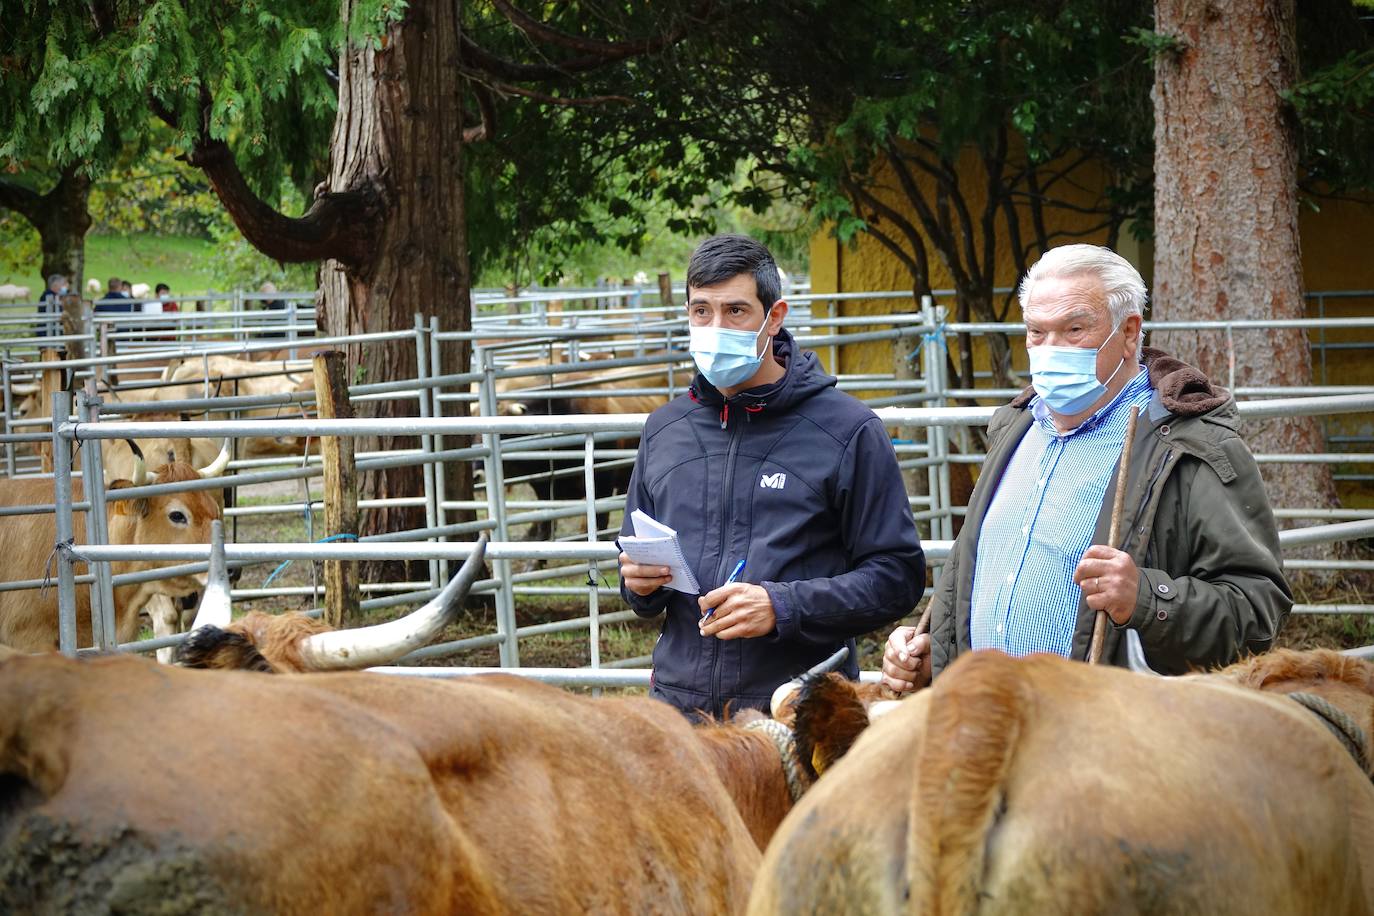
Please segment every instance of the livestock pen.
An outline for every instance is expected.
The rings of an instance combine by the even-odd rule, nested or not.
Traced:
[[[13,446],[49,437],[54,451],[85,441],[139,436],[316,437],[342,432],[415,436],[419,448],[358,456],[358,470],[409,464],[424,467],[423,492],[362,504],[424,508],[424,525],[356,543],[229,545],[230,561],[239,564],[315,560],[402,558],[427,561],[428,577],[406,581],[364,583],[364,610],[375,613],[426,599],[445,581],[450,563],[465,556],[466,539],[485,529],[493,532],[492,577],[476,586],[495,598],[495,629],[416,652],[408,662],[428,661],[494,646],[504,666],[520,665],[520,640],[553,632],[587,631],[590,666],[645,663],[642,657],[602,660],[602,627],[634,618],[627,610],[602,611],[604,601],[619,602],[611,578],[616,550],[609,541],[618,525],[598,529],[597,515],[621,509],[624,498],[598,489],[596,471],[629,465],[642,415],[501,416],[503,406],[519,402],[611,398],[625,393],[579,379],[564,384],[550,379],[595,373],[644,373],[641,391],[665,397],[682,392],[691,377],[681,318],[666,306],[570,309],[476,316],[473,331],[442,331],[437,319],[417,316],[414,329],[382,335],[311,339],[310,349],[413,337],[419,362],[416,377],[349,386],[350,399],[361,405],[374,398],[406,398],[415,402],[414,419],[339,421],[309,420],[313,391],[253,397],[218,396],[164,402],[160,408],[231,419],[188,422],[139,422],[158,405],[85,400],[77,423],[59,405],[55,435],[41,432],[52,420],[14,420],[6,437],[7,466],[22,474]],[[960,510],[949,489],[950,468],[979,461],[975,450],[951,450],[951,437],[985,422],[992,408],[947,408],[952,399],[1005,397],[1004,390],[951,390],[943,379],[943,339],[948,333],[1020,333],[1020,325],[979,326],[948,323],[932,301],[917,312],[887,317],[835,317],[801,308],[788,320],[808,349],[841,348],[859,340],[909,341],[923,361],[913,378],[840,376],[840,386],[870,398],[894,432],[902,465],[922,479],[909,495],[934,564],[942,558]],[[1374,392],[1350,386],[1313,386],[1300,390],[1242,389],[1242,415],[1330,415],[1374,412]],[[550,472],[583,479],[579,498],[534,503],[507,493],[511,481],[504,469],[520,458],[566,465]],[[295,458],[241,458],[231,463],[231,490],[320,477],[320,457],[303,453]],[[280,349],[280,339],[251,340],[192,339],[164,349],[139,349],[139,357],[195,359]],[[128,555],[129,549],[99,544],[98,524],[93,543],[61,552],[59,567],[89,560],[96,573],[71,580],[70,587],[94,581],[98,594],[121,582],[99,578],[104,562]],[[309,518],[320,502],[308,493],[298,501],[228,506],[231,522],[272,516]],[[524,600],[585,599],[586,613],[571,619],[535,622],[518,619],[517,596]],[[5,364],[14,374],[51,369],[92,373],[130,359],[132,351],[77,360]],[[476,499],[446,499],[445,466],[455,460],[481,463]],[[234,590],[236,601],[273,602],[304,595],[318,600],[324,589],[314,584]],[[1328,525],[1283,534],[1285,547],[1316,538],[1351,540],[1374,535],[1374,527]],[[1312,506],[1283,508],[1279,517],[1366,523],[1373,511]],[[511,532],[524,524],[573,519],[587,527],[546,541],[516,541]],[[440,350],[462,340],[474,344],[473,372],[443,375]],[[203,568],[204,550],[142,545],[139,554]],[[1311,456],[1259,455],[1260,462],[1308,460],[1350,463],[1374,461],[1374,455],[1330,451]],[[1370,570],[1368,561],[1293,559],[1289,569]],[[1298,613],[1369,613],[1374,607],[1356,602],[1299,605]],[[234,420],[236,412],[267,408],[282,411],[279,420]],[[120,646],[145,652],[176,643],[178,636]],[[103,494],[106,499],[165,493],[154,487]],[[1374,319],[1340,319],[1341,327],[1374,327]],[[44,581],[38,575],[0,588],[37,587]],[[210,490],[227,484],[207,481],[171,486]],[[537,560],[549,567],[518,571],[511,564]],[[534,356],[547,364],[537,369],[515,365]],[[475,513],[473,520],[450,522],[458,512]],[[96,499],[61,510],[81,511]],[[928,407],[884,407],[894,402]]]

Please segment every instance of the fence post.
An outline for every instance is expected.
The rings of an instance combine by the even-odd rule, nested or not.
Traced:
[[[669,310],[673,308],[672,286],[670,273],[665,272],[659,273],[657,278],[658,282],[660,306],[664,311],[665,318]]]
[[[41,371],[39,387],[39,391],[50,393],[67,389],[61,368],[46,368]],[[40,448],[42,469],[46,474],[55,471],[55,449],[50,446],[45,449]],[[50,347],[43,349],[40,353],[40,359],[44,362],[56,362],[62,359],[61,353],[55,349]],[[70,411],[70,400],[67,405]],[[65,414],[62,421],[66,421]]]
[[[11,427],[14,406],[11,384],[11,363],[7,359],[0,363],[0,382],[4,408],[3,431],[7,435],[15,431]],[[4,448],[5,454],[6,475],[11,478],[15,476],[16,468],[15,451],[17,443],[7,441]]]
[[[68,336],[81,336],[85,330],[85,323],[86,319],[83,313],[85,303],[77,296],[69,295],[62,298],[61,334]],[[85,358],[86,354],[85,342],[81,340],[74,340],[66,343],[68,358],[77,359]]]
[[[417,358],[418,408],[420,418],[429,418],[432,414],[428,384],[430,365],[426,336],[426,324],[422,314],[417,311],[414,315],[415,341]],[[435,462],[427,459],[422,467],[425,503],[426,526],[432,529],[437,525],[437,495]],[[441,584],[438,560],[430,560],[428,564],[429,572],[429,583],[432,588],[438,588]],[[421,449],[427,457],[432,456],[434,451],[434,437],[428,434],[420,435]]]
[[[59,649],[64,654],[75,658],[77,645],[76,597],[72,556],[67,549],[74,537],[73,503],[70,444],[59,432],[70,416],[72,399],[70,391],[60,390],[53,393],[51,402],[53,427],[52,456],[54,467],[54,497],[56,542],[52,547],[58,575]]]
[[[592,669],[600,668],[599,577],[598,561],[593,559],[588,561],[589,644],[589,664]],[[589,433],[585,436],[584,459],[584,479],[587,517],[588,543],[598,542],[595,475],[595,434]],[[600,690],[595,690],[593,694],[599,694]]]
[[[443,374],[439,317],[432,315],[429,321],[430,343],[430,379],[436,379]],[[447,492],[445,462],[439,462],[434,465],[435,475],[435,506],[436,524],[441,527],[447,526],[447,512],[443,505]],[[431,415],[437,418],[444,416],[443,402],[440,400],[441,386],[436,384],[426,393],[432,398]],[[439,560],[440,582],[447,582],[451,574],[449,559]],[[445,438],[441,435],[434,435],[433,446],[436,451],[442,451],[445,447]],[[444,542],[449,540],[446,535],[439,539]]]
[[[953,523],[949,457],[949,428],[942,425],[933,427],[935,433],[934,440],[937,459],[938,504],[942,512],[939,518],[942,539],[953,540]],[[945,319],[945,307],[933,306],[934,330],[932,334],[932,365],[935,381],[935,391],[939,396],[932,406],[943,408],[949,406],[945,396],[948,386],[946,360],[946,336],[943,326]]]
[[[297,350],[294,344],[297,339],[297,333],[296,329],[298,304],[296,299],[289,299],[287,303],[286,313],[288,325],[286,332],[286,337],[291,343],[288,353],[288,357],[294,361],[297,357]]]
[[[942,355],[935,331],[937,320],[932,298],[928,296],[921,296],[922,325],[926,328],[921,344],[922,372],[926,392],[933,397],[926,402],[927,406],[936,406],[940,388],[938,370]],[[943,530],[937,513],[940,508],[940,487],[938,462],[939,448],[937,439],[939,427],[927,426],[925,431],[926,457],[931,460],[926,469],[927,479],[928,505],[930,512],[929,530],[932,538],[938,538]]]
[[[518,637],[516,628],[513,587],[509,560],[491,560],[492,573],[499,583],[496,595],[496,609],[501,667],[519,667]],[[501,450],[501,439],[499,433],[489,432],[482,435],[488,453],[484,460],[485,480],[489,519],[495,522],[496,539],[504,543],[509,540],[505,506],[505,492]],[[483,376],[480,389],[480,415],[490,417],[498,416],[494,355],[489,348],[475,347],[474,352],[474,364],[480,366]]]
[[[350,436],[322,436],[320,440],[324,471],[326,536],[351,535],[356,539],[358,532],[357,482],[354,458],[354,439]],[[322,419],[350,419],[354,416],[348,399],[345,354],[340,351],[328,351],[314,356],[313,363],[318,415]],[[360,614],[358,566],[356,561],[327,561],[323,562],[326,588],[325,603],[325,622],[336,628],[357,620]]]
[[[103,440],[89,440],[83,451],[83,494],[90,507],[87,513],[86,542],[92,545],[104,545],[108,543],[108,511],[103,475]],[[102,562],[88,563],[95,580],[90,592],[90,612],[92,624],[93,645],[104,651],[114,651],[118,642],[111,564]],[[85,394],[78,397],[78,418],[91,423],[99,422],[101,401],[95,394],[95,380],[87,380]]]
[[[921,352],[923,338],[917,336],[917,344],[913,351],[907,351],[906,347],[911,345],[908,338],[898,336],[894,341],[894,350],[893,375],[896,380],[907,381],[916,380],[915,359]],[[921,495],[924,488],[921,481],[922,471],[918,468],[908,468],[901,471],[907,494]],[[895,438],[899,444],[915,444],[920,431],[918,427],[900,426],[895,428]],[[897,389],[899,395],[910,389]],[[839,329],[833,327],[829,329],[832,334]]]

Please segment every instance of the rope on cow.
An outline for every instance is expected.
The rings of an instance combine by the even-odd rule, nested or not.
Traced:
[[[1318,717],[1327,728],[1333,733],[1366,773],[1370,773],[1369,762],[1365,752],[1367,737],[1365,733],[1349,715],[1323,698],[1314,694],[1303,692],[1288,693],[1289,698],[1303,706]]]
[[[745,724],[744,729],[761,731],[771,739],[779,753],[789,793],[794,803],[799,801],[809,785],[798,757],[793,732],[785,725],[773,718],[761,718]]]

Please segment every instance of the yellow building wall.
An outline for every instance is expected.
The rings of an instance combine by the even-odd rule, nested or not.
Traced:
[[[1309,291],[1374,290],[1374,198],[1366,201],[1324,201],[1318,211],[1305,206],[1299,215],[1305,288]],[[838,242],[826,229],[813,236],[810,246],[812,293],[912,289],[909,271],[884,245],[868,233],[861,233],[849,244]],[[1332,350],[1313,354],[1315,384],[1374,384],[1374,350]],[[820,351],[829,371],[850,374],[892,374],[896,349],[891,341],[857,343],[840,348],[838,366],[831,365],[829,347]],[[1308,301],[1311,317],[1374,316],[1374,296]],[[976,221],[984,202],[985,173],[972,153],[960,159],[961,184],[968,190],[968,205]],[[848,300],[838,304],[839,315],[886,315],[920,309],[909,300]],[[999,219],[994,282],[997,287],[1012,287],[1018,281],[1011,252],[1005,240],[1005,222]],[[893,174],[885,168],[876,174],[875,195],[895,210],[915,218]],[[1116,249],[1140,269],[1148,284],[1152,278],[1152,246],[1139,243],[1123,234]],[[1050,232],[1083,232],[1095,222],[1092,216],[1052,210],[1046,214]],[[1374,332],[1363,330],[1313,332],[1313,343],[1374,342]],[[1072,202],[1090,205],[1105,177],[1079,171],[1075,183],[1080,187]],[[931,286],[938,290],[953,287],[952,276],[931,249]],[[1105,231],[1055,239],[1060,244],[1076,241],[1104,243]],[[1025,370],[1023,340],[1011,341],[1015,368]],[[982,346],[975,337],[975,365],[988,365]],[[1012,322],[1021,318],[1014,301],[1007,317]],[[903,340],[901,353],[911,353],[916,343]],[[819,314],[826,312],[825,302],[817,301],[812,308]],[[953,297],[936,301],[953,310]],[[929,191],[933,179],[921,177],[923,189]],[[850,333],[879,327],[863,326],[844,329]],[[880,227],[896,235],[895,227],[880,223]],[[981,247],[981,233],[974,240]]]
[[[812,292],[829,292],[884,290],[911,290],[914,284],[909,270],[884,244],[869,233],[860,233],[850,244],[839,243],[826,229],[814,235],[810,246]],[[891,341],[857,343],[840,348],[839,367],[831,366],[828,352],[821,355],[829,370],[847,374],[892,374],[896,352]],[[1105,242],[1105,230],[1091,231],[1099,219],[1091,215],[1053,209],[1045,211],[1051,232],[1069,232],[1075,235],[1062,241]],[[986,177],[978,157],[971,151],[960,158],[959,167],[968,208],[976,225],[986,201]],[[1054,190],[1055,195],[1083,208],[1093,205],[1105,183],[1102,173],[1085,167],[1074,171],[1074,181]],[[844,316],[887,315],[920,310],[911,300],[892,300],[852,300],[839,302],[837,313]],[[999,214],[993,264],[994,286],[1013,287],[1017,281],[1014,255],[1006,241],[1005,220]],[[874,195],[891,208],[915,218],[895,175],[886,165],[875,173]],[[953,275],[934,250],[928,248],[931,286],[937,290],[954,288]],[[918,173],[916,180],[924,193],[934,194],[934,178]],[[974,337],[975,365],[987,365],[981,341]],[[946,320],[955,320],[953,297],[937,298],[937,305],[945,305],[950,312]],[[900,239],[899,230],[890,224],[880,222],[879,228]],[[982,253],[982,234],[975,225],[974,249]],[[1024,227],[1030,227],[1029,208],[1019,207]],[[1007,320],[1019,320],[1020,312],[1013,301]],[[882,326],[856,326],[845,329],[850,333],[876,329]],[[903,354],[912,352],[915,342],[903,340]],[[827,309],[823,301],[812,306],[818,315]],[[1138,246],[1133,244],[1122,253],[1130,259]],[[1020,350],[1019,342],[1013,342],[1013,354]],[[1024,367],[1023,355],[1016,363],[1019,369]],[[1002,293],[998,295],[997,308],[1001,308]],[[911,251],[903,238],[903,250]]]

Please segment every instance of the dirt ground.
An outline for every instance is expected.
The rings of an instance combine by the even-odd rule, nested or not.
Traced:
[[[1278,645],[1296,648],[1347,648],[1374,643],[1374,618],[1358,615],[1292,614],[1279,638]],[[521,638],[520,659],[523,666],[576,667],[590,664],[590,652],[586,630]],[[241,542],[304,542],[308,540],[304,514],[249,516],[230,521],[226,533]],[[658,622],[637,620],[601,626],[601,662],[649,655],[658,633]],[[517,621],[520,626],[564,620],[586,615],[585,597],[518,596]],[[1363,603],[1369,597],[1359,582],[1343,578],[1337,581],[1310,580],[1299,575],[1292,584],[1299,603]],[[443,636],[443,642],[496,632],[495,610],[489,597],[476,597]],[[240,505],[257,505],[302,499],[302,488],[296,481],[247,487],[240,496]],[[295,562],[278,571],[271,584],[306,586],[323,574],[309,563]],[[303,610],[316,605],[309,596],[291,596],[240,604],[238,610],[258,609],[268,611]],[[859,639],[860,668],[877,669],[889,627]],[[456,654],[432,664],[491,666],[499,665],[498,649],[490,647]],[[266,564],[244,569],[238,588],[261,588],[278,564]],[[601,596],[600,609],[603,614],[627,609],[618,597]],[[585,575],[574,575],[540,584],[574,586],[585,584]],[[406,607],[375,612],[371,615],[377,622],[400,614]],[[565,520],[557,533],[562,535],[582,530],[574,521]],[[321,537],[323,515],[314,514],[315,538]],[[311,495],[318,500],[321,490],[320,481],[311,481]],[[602,583],[613,588],[619,583],[610,571]],[[902,622],[914,623],[918,614]]]

